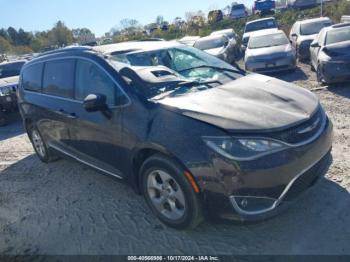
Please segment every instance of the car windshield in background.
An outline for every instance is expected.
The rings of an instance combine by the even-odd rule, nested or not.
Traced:
[[[326,41],[326,45],[328,45],[340,42],[349,41],[350,41],[350,27],[345,28],[332,31],[329,31],[327,34]]]
[[[277,26],[274,19],[273,21],[272,19],[270,20],[260,21],[248,24],[246,26],[245,32],[251,32],[260,30],[273,28],[277,28]]]
[[[195,44],[194,47],[199,49],[202,50],[206,50],[218,48],[223,47],[225,44],[225,38],[223,37],[217,37],[219,38],[214,38],[202,40],[198,40]]]
[[[195,48],[189,47],[175,47],[173,48],[164,49],[142,52],[134,52],[113,54],[110,61],[111,61],[113,65],[113,61],[118,62],[115,66],[121,69],[121,63],[128,64],[134,66],[157,66],[161,65],[173,70],[189,81],[204,82],[216,82],[209,88],[232,81],[243,76],[244,72],[228,64],[221,60]],[[145,97],[150,98],[165,92],[169,92],[169,89],[160,89],[156,92],[145,92]],[[210,87],[205,83],[203,86],[197,85],[195,91],[202,91]],[[176,89],[178,87],[174,86],[170,88]],[[186,86],[185,87],[181,87],[183,91]]]
[[[241,9],[245,10],[245,6],[242,4],[239,4],[232,6],[232,10],[243,10]]]
[[[317,34],[325,27],[331,26],[333,24],[329,21],[322,21],[318,22],[314,22],[310,23],[302,24],[300,30],[301,35],[310,35]]]
[[[289,41],[285,35],[281,33],[277,33],[279,34],[265,35],[261,36],[251,37],[249,43],[249,48],[252,49],[268,47],[275,46],[287,45],[289,42]]]
[[[18,76],[22,67],[24,64],[24,62],[20,62],[16,63],[12,63],[8,64],[0,65],[0,79],[9,77]]]

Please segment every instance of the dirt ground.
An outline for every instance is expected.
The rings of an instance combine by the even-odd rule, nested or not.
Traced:
[[[286,212],[270,220],[254,224],[244,225],[227,222],[204,223],[195,230],[186,232],[173,230],[165,227],[151,214],[142,197],[138,196],[126,185],[111,177],[105,176],[71,160],[62,160],[48,165],[41,163],[35,155],[27,137],[24,133],[19,116],[14,116],[10,125],[0,128],[0,254],[154,254],[210,254],[214,255],[235,254],[350,254],[350,90],[350,84],[324,88],[319,88],[308,65],[300,64],[296,72],[275,75],[279,78],[312,90],[317,94],[334,124],[335,134],[333,153],[333,163],[325,179],[301,198],[299,202]]]

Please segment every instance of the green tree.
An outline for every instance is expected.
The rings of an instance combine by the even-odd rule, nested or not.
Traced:
[[[11,50],[11,46],[8,40],[1,36],[0,37],[0,53],[7,53]]]
[[[58,21],[54,26],[48,33],[48,37],[50,45],[61,47],[63,47],[69,45],[73,43],[73,36],[72,31],[68,29],[62,21]]]

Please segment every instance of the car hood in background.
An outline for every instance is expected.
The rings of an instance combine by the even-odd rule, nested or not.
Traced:
[[[17,85],[19,80],[19,76],[15,76],[13,77],[9,77],[0,79],[0,87],[5,86],[13,85]]]
[[[277,79],[257,74],[251,74],[221,86],[204,91],[194,92],[178,96],[169,97],[156,101],[169,109],[181,114],[219,127],[227,130],[236,131],[262,131],[279,130],[296,125],[310,118],[317,109],[319,105],[319,101],[317,97],[307,90]]]
[[[329,45],[327,45],[326,48],[327,50],[331,51],[331,52],[336,54],[337,58],[338,58],[339,55],[339,58],[349,58],[350,56],[350,51],[349,53],[350,47],[350,41],[346,41],[342,42],[336,43]]]
[[[315,35],[299,35],[298,39],[297,40],[297,41],[299,44],[305,41],[307,41],[312,42],[318,34],[313,34]]]
[[[285,44],[287,45],[277,46],[267,47],[263,48],[251,49],[248,48],[246,52],[246,56],[251,57],[251,56],[263,58],[266,56],[266,59],[272,60],[274,57],[280,57],[281,55],[285,56],[286,54],[286,52],[288,52],[292,50],[290,44]]]
[[[218,56],[222,54],[224,52],[225,48],[224,47],[220,47],[218,48],[203,50],[204,51],[209,54],[213,55],[214,56]]]

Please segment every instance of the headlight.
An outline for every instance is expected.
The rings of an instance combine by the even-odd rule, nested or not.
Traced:
[[[0,90],[0,96],[4,96],[9,95],[11,91],[10,87],[1,87]]]
[[[252,160],[260,157],[264,155],[273,153],[285,149],[287,146],[284,144],[274,140],[263,138],[245,138],[223,137],[203,137],[204,142],[213,150],[219,154],[227,158],[237,160]]]

